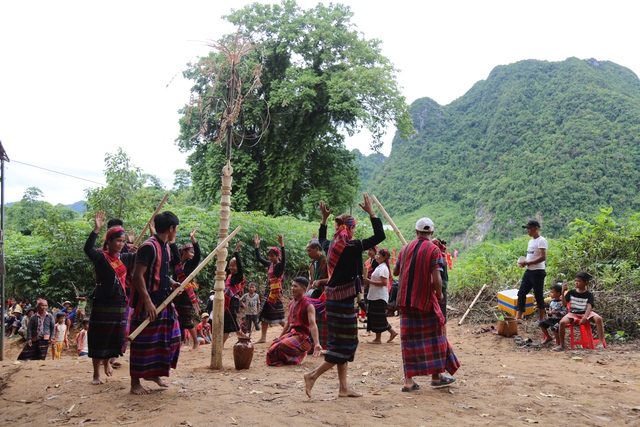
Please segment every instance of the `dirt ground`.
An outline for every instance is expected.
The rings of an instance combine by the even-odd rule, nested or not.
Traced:
[[[302,375],[321,363],[321,358],[309,357],[299,366],[268,367],[265,362],[266,344],[256,344],[252,366],[249,370],[235,371],[231,351],[235,340],[231,338],[224,349],[222,370],[210,370],[210,345],[193,351],[183,346],[178,367],[169,377],[170,387],[165,389],[149,383],[154,393],[143,397],[129,394],[128,357],[122,359],[123,366],[101,386],[91,386],[91,360],[76,357],[73,349],[66,350],[61,360],[15,362],[23,343],[6,339],[4,362],[0,362],[0,397],[3,401],[0,419],[7,426],[62,424],[67,425],[240,426],[370,426],[406,426],[439,425],[464,426],[505,426],[537,424],[559,426],[640,426],[640,352],[637,344],[611,344],[607,350],[580,350],[555,353],[543,348],[519,347],[513,339],[475,331],[486,325],[457,324],[458,319],[450,317],[448,328],[449,339],[462,365],[456,374],[457,382],[449,388],[435,389],[430,387],[430,378],[416,378],[422,387],[418,392],[401,393],[403,373],[399,337],[392,344],[370,345],[361,337],[355,361],[349,365],[349,382],[365,395],[360,398],[337,398],[337,371],[331,370],[316,382],[311,400],[305,395]],[[520,335],[540,341],[540,333],[532,323],[521,325]],[[269,330],[269,340],[280,333],[280,326]],[[389,322],[397,327],[400,319],[394,316]]]

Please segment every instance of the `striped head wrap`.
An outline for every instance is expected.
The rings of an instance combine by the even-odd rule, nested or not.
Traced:
[[[106,233],[105,238],[105,244],[106,244],[115,237],[112,237],[120,232],[124,234],[125,232],[124,228],[120,226],[114,226],[116,227],[109,228]]]
[[[436,238],[432,239],[432,243],[433,243],[440,249],[443,254],[446,252],[446,242],[440,240]]]
[[[183,246],[179,249],[179,251],[181,254],[186,251],[194,247],[193,244],[190,243]]]
[[[274,252],[279,259],[281,255],[281,250],[277,247],[274,246],[269,248],[268,252]]]
[[[329,248],[327,266],[329,277],[331,277],[339,259],[344,249],[347,245],[349,241],[353,239],[354,231],[357,222],[354,218],[345,221],[342,225],[336,225],[336,231],[334,235]]]

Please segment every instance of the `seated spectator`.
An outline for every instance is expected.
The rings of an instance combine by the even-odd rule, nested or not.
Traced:
[[[547,329],[550,328],[554,335],[556,345],[560,345],[559,330],[559,323],[563,316],[567,314],[567,309],[563,306],[562,299],[562,284],[557,284],[552,286],[549,292],[552,300],[547,311],[548,318],[538,324],[541,329],[543,334],[543,340],[541,345],[545,345],[553,341],[553,339]]]
[[[8,338],[12,338],[20,328],[22,324],[23,314],[20,305],[16,305],[13,310],[12,315],[8,317],[9,322],[8,323]]]
[[[578,319],[583,326],[587,322],[593,319],[596,324],[598,337],[602,340],[604,339],[604,330],[602,317],[592,310],[595,306],[593,294],[586,289],[589,281],[591,278],[588,273],[582,272],[577,274],[574,280],[576,288],[567,292],[567,283],[563,284],[562,289],[563,306],[570,304],[570,310],[568,314],[563,317],[559,324],[559,334],[560,344],[552,349],[554,351],[562,351],[565,347],[565,335],[566,327]],[[598,344],[598,348],[603,348],[603,344]]]
[[[305,295],[307,289],[308,281],[305,277],[296,277],[291,284],[291,289],[293,300],[289,302],[288,315],[282,334],[274,340],[267,352],[266,361],[269,366],[295,365],[301,363],[312,346],[311,337],[315,343],[313,356],[318,357],[322,350],[319,338],[314,305],[308,299]]]
[[[24,316],[23,315],[21,326],[19,330],[18,331],[18,335],[20,335],[23,339],[27,340],[27,334],[28,324],[30,319],[35,312],[34,308],[29,308]]]

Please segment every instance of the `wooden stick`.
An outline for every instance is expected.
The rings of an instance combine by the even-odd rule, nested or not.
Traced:
[[[180,287],[176,288],[156,309],[156,315],[160,313],[191,281],[208,263],[216,254],[219,250],[227,244],[229,240],[235,236],[243,227],[239,226],[223,240],[217,246],[194,270],[181,284]],[[128,340],[133,341],[151,321],[147,318],[136,330],[129,335]]]
[[[154,212],[150,219],[146,224],[144,228],[141,233],[135,241],[134,240],[133,246],[139,246],[146,232],[154,218],[159,212],[162,207],[167,200],[169,196],[167,192],[160,203]]]
[[[402,234],[389,215],[375,196],[376,195],[371,195],[373,201],[374,201],[385,217],[394,230],[396,234],[401,241],[403,245],[407,245],[407,241],[404,238]]]
[[[484,284],[467,310],[464,314],[463,316],[458,323],[458,325],[461,325],[472,308],[480,296],[487,286],[488,285]]]

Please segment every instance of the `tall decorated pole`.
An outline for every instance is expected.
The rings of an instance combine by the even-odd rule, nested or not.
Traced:
[[[203,75],[208,76],[210,83],[205,93],[198,96],[197,107],[199,112],[200,130],[195,137],[205,139],[220,146],[225,143],[226,163],[222,168],[219,233],[218,245],[229,235],[233,169],[231,165],[232,148],[241,146],[244,141],[252,139],[257,143],[268,124],[265,120],[259,128],[252,124],[252,130],[248,136],[243,122],[242,105],[246,98],[254,94],[261,85],[260,80],[262,65],[254,61],[246,60],[247,55],[257,48],[251,37],[242,36],[239,31],[228,43],[212,42],[208,45],[218,52],[213,58],[201,60],[198,65]],[[224,324],[224,295],[228,249],[227,242],[218,251],[216,257],[215,294],[213,304],[213,325],[210,368],[222,369],[223,330]],[[251,83],[249,89],[243,90],[243,79]],[[249,73],[242,73],[249,68]]]

